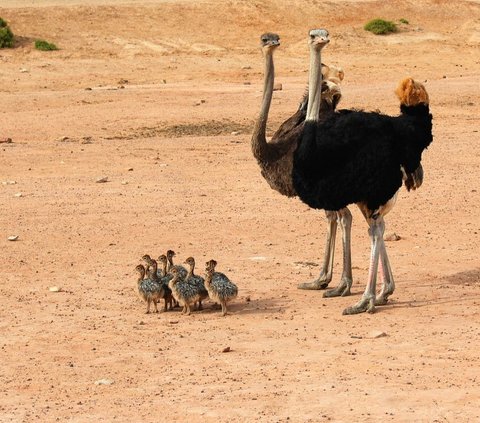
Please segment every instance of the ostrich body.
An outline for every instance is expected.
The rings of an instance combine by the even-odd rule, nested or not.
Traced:
[[[185,280],[188,283],[190,283],[197,287],[199,291],[200,297],[198,304],[197,310],[203,310],[202,304],[202,300],[208,298],[209,294],[205,287],[204,282],[204,278],[194,273],[195,265],[195,261],[193,257],[189,257],[185,260],[185,264],[189,265],[190,268],[186,277]]]
[[[215,272],[215,268],[217,264],[216,260],[211,260],[206,263],[206,269],[205,286],[211,299],[216,302],[221,304],[223,317],[227,314],[227,303],[238,296],[238,287],[232,282],[229,279],[226,275],[220,272]]]
[[[288,197],[292,197],[297,195],[292,179],[293,161],[293,155],[302,136],[308,103],[308,92],[304,97],[297,112],[284,122],[274,134],[271,140],[267,143],[266,136],[266,126],[273,93],[274,79],[274,70],[273,53],[280,44],[278,34],[266,33],[261,36],[262,51],[265,59],[265,71],[263,96],[261,110],[252,135],[251,144],[252,151],[261,169],[261,174],[269,184],[271,188]],[[337,212],[327,211],[326,216],[329,223],[327,233],[326,245],[323,263],[320,274],[316,280],[298,285],[302,289],[325,289],[332,279],[336,233],[338,224],[342,227],[343,267],[340,286],[335,290],[331,290],[324,294],[329,296],[349,294],[352,281],[350,238],[352,216],[349,209],[345,208]],[[343,71],[323,65],[319,57],[312,65],[322,70],[326,80],[322,82],[322,94],[319,114],[326,114],[334,110],[341,98],[339,83],[343,78]]]
[[[303,136],[294,155],[293,180],[294,186],[301,200],[311,207],[335,211],[355,202],[368,222],[371,241],[371,257],[367,287],[361,300],[355,305],[344,310],[344,314],[354,314],[366,311],[373,312],[376,305],[384,305],[394,290],[395,286],[383,238],[385,226],[384,217],[395,204],[397,192],[404,181],[408,189],[415,189],[421,185],[423,172],[420,163],[422,151],[432,142],[432,117],[429,112],[428,95],[424,87],[410,78],[403,80],[396,91],[401,103],[401,115],[392,117],[378,113],[346,110],[323,116],[319,115],[321,96],[320,88],[321,74],[315,66],[311,65],[308,108]],[[318,59],[323,45],[322,39],[329,35],[325,30],[312,30],[310,34],[311,63]],[[383,281],[382,290],[376,298],[376,281],[379,262]]]
[[[145,275],[146,271],[144,265],[139,265],[134,269],[138,272],[139,276],[137,283],[138,291],[139,295],[147,304],[147,309],[146,314],[150,313],[150,306],[153,301],[155,312],[158,313],[157,302],[162,298],[164,294],[162,285],[148,278],[145,279]]]

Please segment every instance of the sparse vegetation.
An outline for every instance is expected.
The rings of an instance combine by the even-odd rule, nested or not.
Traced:
[[[13,47],[14,41],[14,36],[6,21],[4,19],[0,18],[0,48],[9,48]]]
[[[403,24],[407,24],[408,26],[409,22],[407,19],[402,18],[398,20],[400,21],[399,22]]]
[[[45,51],[49,51],[58,50],[57,46],[53,43],[48,42],[44,40],[36,40],[35,43],[35,48],[38,50]]]
[[[397,32],[397,27],[395,23],[381,19],[374,19],[365,24],[364,29],[371,32],[376,35],[384,35],[390,33]]]

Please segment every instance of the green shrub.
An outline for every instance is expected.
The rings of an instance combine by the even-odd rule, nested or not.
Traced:
[[[35,43],[35,48],[38,50],[45,51],[49,51],[58,50],[57,46],[55,44],[47,42],[48,41],[42,40],[36,40]]]
[[[408,26],[409,22],[407,19],[402,18],[398,20],[400,21],[398,22],[405,24],[407,24]]]
[[[0,19],[0,48],[9,48],[13,47],[14,41],[14,36],[6,21],[1,18]]]
[[[397,26],[393,22],[380,19],[375,19],[368,22],[364,27],[364,29],[371,32],[376,35],[382,35],[398,31],[397,30]]]

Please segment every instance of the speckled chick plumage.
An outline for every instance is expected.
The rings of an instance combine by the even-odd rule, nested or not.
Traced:
[[[207,289],[210,299],[222,305],[222,314],[225,315],[227,311],[226,306],[227,303],[237,297],[238,293],[238,287],[223,273],[214,271],[217,263],[215,260],[211,260],[206,263],[206,267],[205,288]]]
[[[180,273],[177,268],[172,268],[171,272],[173,276],[168,285],[172,292],[173,297],[184,307],[183,313],[190,314],[190,307],[196,302],[200,301],[201,297],[198,287],[188,282],[180,277]]]
[[[205,287],[204,282],[205,282],[204,278],[194,273],[195,265],[195,261],[193,257],[186,258],[185,264],[189,265],[190,269],[187,274],[186,279],[185,277],[186,282],[190,283],[197,287],[199,291],[200,296],[200,300],[206,299],[209,295]]]
[[[155,311],[158,312],[156,303],[163,297],[164,293],[163,286],[159,283],[149,278],[145,278],[146,271],[144,265],[139,265],[134,269],[138,272],[139,276],[137,283],[138,293],[141,298],[147,303],[147,313],[151,312],[150,311],[150,305],[152,301],[154,304]]]
[[[168,286],[168,282],[171,278],[170,274],[168,279],[161,276],[165,273],[159,270],[157,261],[153,259],[147,254],[141,258],[146,262],[148,266],[147,271],[147,277],[162,286],[163,292],[162,298],[164,299],[164,311],[167,311],[168,307],[168,304],[170,304],[170,308],[173,308],[172,299],[172,294],[170,289]]]

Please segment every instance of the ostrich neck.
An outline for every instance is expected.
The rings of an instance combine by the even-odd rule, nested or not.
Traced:
[[[317,51],[311,46],[310,57],[309,84],[308,99],[308,103],[306,117],[306,121],[318,121],[321,102],[321,84],[322,80],[321,65],[321,51]]]
[[[190,265],[190,268],[187,275],[187,278],[190,278],[194,276],[194,269],[195,265]]]
[[[157,273],[158,265],[156,261],[152,261],[151,265],[152,269],[151,271],[153,280],[157,280]]]
[[[260,113],[254,128],[251,143],[252,150],[255,158],[260,161],[264,161],[268,152],[268,148],[269,146],[266,139],[266,126],[273,93],[274,79],[274,73],[273,52],[270,51],[265,54],[265,68],[264,83],[263,96]]]
[[[173,262],[172,258],[168,258],[167,272],[171,272],[170,271],[173,266]]]
[[[207,272],[205,277],[204,284],[206,286],[210,286],[211,284],[212,279],[213,275],[212,273],[208,272]]]
[[[162,262],[162,267],[163,275],[164,277],[167,273],[167,264],[166,262]]]

